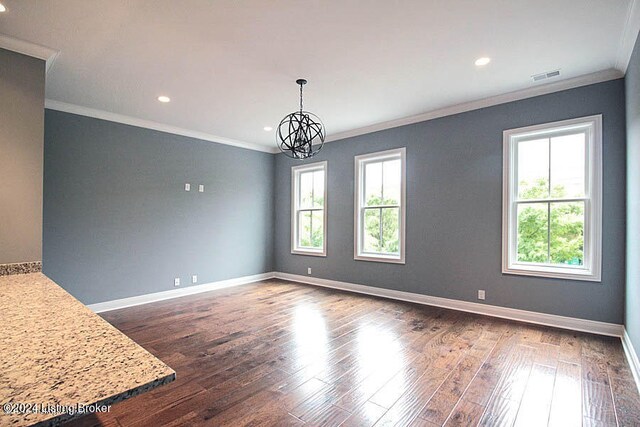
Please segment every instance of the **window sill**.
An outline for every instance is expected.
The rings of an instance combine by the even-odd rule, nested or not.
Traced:
[[[291,254],[298,255],[314,256],[319,257],[326,257],[326,251],[318,251],[308,250],[294,249],[296,250],[291,250]]]
[[[515,264],[507,267],[503,267],[502,274],[521,275],[543,278],[553,278],[560,279],[584,281],[601,282],[601,274],[585,269],[575,269],[559,267],[550,267],[531,265]]]
[[[404,258],[396,258],[385,256],[362,255],[355,255],[354,260],[374,262],[388,263],[401,264],[405,264]]]

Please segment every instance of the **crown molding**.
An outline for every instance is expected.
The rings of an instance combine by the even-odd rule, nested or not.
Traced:
[[[45,108],[58,111],[104,120],[158,131],[222,144],[274,154],[277,148],[241,141],[183,128],[156,122],[110,112],[49,99],[45,99]]]
[[[60,51],[51,48],[15,38],[0,33],[0,48],[8,50],[39,59],[44,60],[46,64],[46,72],[48,72],[53,65],[60,52]]]
[[[623,73],[616,69],[610,69],[573,78],[531,87],[521,90],[439,109],[417,115],[384,122],[331,135],[327,137],[326,142],[330,142],[425,121],[506,103],[607,81],[624,77]],[[281,153],[277,148],[218,136],[206,133],[124,115],[49,99],[45,99],[45,108],[129,125],[193,138],[263,152],[273,154]]]
[[[325,140],[329,142],[334,141],[411,124],[493,106],[538,96],[612,80],[624,77],[623,73],[616,69],[608,69],[602,71],[542,85],[537,85],[528,88],[491,97],[446,107],[417,115],[379,123],[331,135]]]
[[[627,19],[624,25],[619,48],[615,67],[622,72],[626,73],[640,30],[640,0],[630,0]]]

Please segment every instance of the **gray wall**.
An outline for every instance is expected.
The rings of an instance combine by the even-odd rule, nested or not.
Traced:
[[[44,254],[43,267],[45,273],[84,303],[92,303],[173,289],[173,277],[181,277],[183,286],[191,286],[190,275],[198,274],[199,284],[271,271],[273,239],[273,190],[274,158],[268,154],[50,110],[46,110],[45,127]],[[205,193],[197,192],[197,184],[205,184]],[[186,181],[192,184],[191,192],[183,191]]]
[[[640,38],[636,43],[625,79],[626,87],[627,141],[627,261],[625,322],[626,328],[636,351],[640,351]]]
[[[45,75],[45,62],[37,59],[2,49],[0,49],[0,264],[19,262],[41,261],[42,252],[42,224],[44,113]]]
[[[615,323],[623,322],[625,263],[625,124],[624,81],[622,79],[510,103],[328,143],[320,154],[310,161],[328,160],[328,252],[326,258],[290,254],[290,167],[298,163],[281,155],[276,156],[276,217],[275,266],[277,271],[305,275],[309,266],[317,277],[475,302],[478,289],[486,289],[488,304]],[[506,129],[603,113],[604,144],[603,283],[535,278],[501,274],[502,132]],[[353,261],[353,215],[354,155],[405,146],[407,150],[407,220],[406,265]]]

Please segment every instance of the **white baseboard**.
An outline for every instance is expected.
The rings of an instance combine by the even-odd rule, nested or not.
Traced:
[[[622,343],[625,354],[634,378],[637,388],[640,393],[640,362],[638,358],[638,354],[635,350],[626,329],[625,330],[622,339]]]
[[[640,392],[640,361],[631,341],[623,325],[562,316],[516,309],[457,300],[375,287],[314,277],[278,272],[268,272],[177,289],[87,305],[91,310],[98,313],[170,299],[237,286],[264,280],[275,278],[362,294],[427,305],[518,321],[602,335],[621,337],[623,348],[637,387]]]
[[[307,284],[397,300],[433,306],[518,321],[622,338],[630,365],[634,370],[634,375],[638,375],[640,371],[637,355],[625,334],[623,325],[601,322],[503,307],[399,291],[325,279],[279,272],[270,272],[225,280],[149,294],[109,301],[88,305],[91,310],[97,313],[129,307],[241,285],[273,278],[277,278]]]
[[[281,279],[319,286],[381,297],[456,310],[530,323],[609,336],[622,337],[624,330],[623,325],[602,322],[522,310],[457,300],[374,287],[307,276],[276,272],[275,277]]]
[[[236,286],[268,279],[275,278],[275,272],[264,273],[219,281],[193,286],[137,296],[114,300],[88,305],[88,308],[97,313],[145,304],[205,292]]]

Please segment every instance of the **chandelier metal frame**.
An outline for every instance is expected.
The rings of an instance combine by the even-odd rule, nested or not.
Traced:
[[[293,112],[284,117],[281,121],[276,130],[276,142],[280,151],[290,158],[303,160],[310,158],[317,154],[323,147],[326,135],[325,128],[320,118],[316,115],[310,112],[304,110],[303,101],[303,87],[308,81],[304,79],[299,79],[295,81],[300,87],[300,107],[299,111]]]

